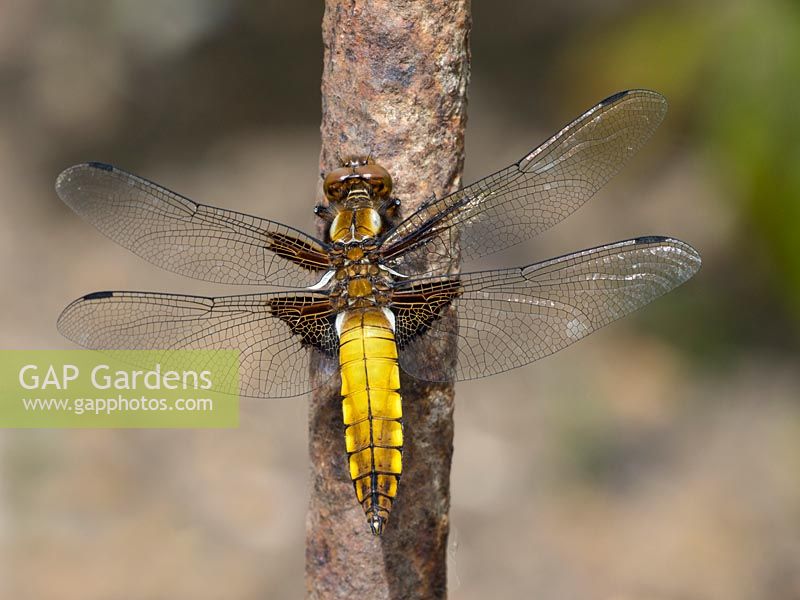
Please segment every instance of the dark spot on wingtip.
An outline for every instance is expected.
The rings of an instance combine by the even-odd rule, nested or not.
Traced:
[[[107,171],[113,171],[115,168],[111,165],[105,163],[99,162],[91,161],[87,163],[91,167]]]
[[[635,243],[639,244],[662,243],[669,238],[662,236],[643,236],[635,239]]]
[[[600,102],[600,105],[604,105],[611,104],[617,101],[630,93],[627,89],[626,91],[621,91],[610,96]]]
[[[102,291],[98,292],[94,292],[84,296],[81,300],[96,300],[101,299],[108,298],[113,296],[114,292],[108,291]]]

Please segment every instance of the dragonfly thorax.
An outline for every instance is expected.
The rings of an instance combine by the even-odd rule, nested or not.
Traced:
[[[335,242],[351,243],[353,242],[360,243],[377,237],[383,228],[383,220],[379,212],[371,206],[361,206],[339,210],[331,223],[329,233],[331,240]]]
[[[374,248],[373,237],[361,242],[354,241],[340,246],[340,252],[334,261],[335,268],[330,279],[332,283],[329,292],[332,304],[339,309],[351,307],[383,306],[388,304],[393,276],[391,272],[379,264]]]

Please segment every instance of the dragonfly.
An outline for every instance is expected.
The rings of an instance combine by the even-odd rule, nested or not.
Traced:
[[[604,326],[636,310],[690,279],[702,265],[699,253],[687,243],[667,236],[647,236],[611,243],[516,268],[462,272],[460,264],[516,245],[550,228],[578,209],[638,151],[662,121],[668,106],[664,97],[654,91],[629,89],[602,100],[514,164],[442,198],[433,198],[405,216],[388,171],[370,158],[350,158],[323,178],[324,201],[314,209],[327,228],[322,240],[276,222],[230,210],[199,204],[149,181],[107,164],[90,162],[68,168],[57,178],[56,191],[63,201],[112,240],[161,268],[205,281],[267,288],[254,294],[205,297],[167,293],[112,291],[91,293],[72,302],[58,318],[58,329],[69,339],[92,349],[239,349],[241,358],[240,393],[248,397],[291,397],[312,391],[311,364],[321,373],[340,374],[344,436],[350,477],[372,534],[383,534],[397,495],[403,464],[404,431],[400,369],[421,380],[450,382],[480,378],[526,365],[564,348]],[[451,359],[431,360],[426,352],[431,340],[453,349]]]

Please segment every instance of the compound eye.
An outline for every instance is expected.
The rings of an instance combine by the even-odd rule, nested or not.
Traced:
[[[323,185],[323,190],[327,198],[331,201],[336,201],[341,200],[346,190],[345,181],[351,174],[350,169],[344,168],[340,168],[332,171],[326,176]]]
[[[339,182],[333,182],[335,183],[328,184],[324,186],[324,192],[329,201],[337,201],[341,199],[343,191],[343,185]]]
[[[392,179],[387,170],[377,164],[371,163],[357,169],[356,170],[360,177],[369,184],[372,191],[375,196],[380,197],[388,196],[392,190]]]
[[[370,181],[371,187],[374,195],[378,197],[382,197],[387,196],[391,193],[391,181],[387,181],[383,179],[374,179]]]

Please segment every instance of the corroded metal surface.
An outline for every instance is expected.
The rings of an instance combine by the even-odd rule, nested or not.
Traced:
[[[462,168],[469,56],[469,7],[466,1],[434,3],[376,1],[350,2],[328,1],[322,28],[325,50],[322,89],[323,106],[321,172],[329,172],[349,156],[371,155],[392,174],[395,195],[402,200],[401,214],[406,215],[434,194],[439,197],[457,188]],[[372,537],[353,495],[342,434],[341,396],[336,377],[314,394],[309,413],[311,472],[306,559],[307,585],[309,598],[441,598],[446,596],[446,551],[448,526],[449,482],[453,429],[453,389],[445,384],[426,384],[403,376],[404,422],[407,430],[401,491],[383,537]],[[448,350],[432,348],[434,356]]]

